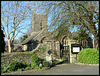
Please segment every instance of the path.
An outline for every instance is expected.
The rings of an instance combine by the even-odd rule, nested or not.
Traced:
[[[59,64],[61,65],[56,65],[56,66],[51,68],[47,70],[37,71],[31,71],[33,70],[26,72],[16,73],[16,75],[99,75],[99,66],[98,65],[94,66],[86,65],[72,64]]]

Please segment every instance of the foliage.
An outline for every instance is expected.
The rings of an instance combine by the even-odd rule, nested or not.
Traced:
[[[37,65],[35,68],[36,70],[40,70],[41,68]]]
[[[47,69],[49,67],[42,67],[42,69]]]
[[[27,70],[31,69],[31,67],[26,67],[25,70]]]
[[[31,64],[29,64],[23,63],[27,65],[27,67],[23,68],[26,70],[31,69]]]
[[[1,70],[1,73],[6,73],[7,71],[7,67],[5,65],[4,69]]]
[[[39,60],[38,56],[35,54],[34,53],[31,57],[31,63],[35,64],[34,63],[36,64]]]
[[[17,69],[17,71],[22,72],[22,69]]]
[[[69,36],[71,35],[71,32],[69,31],[69,27],[64,25],[65,24],[61,24],[61,26],[60,24],[56,30],[52,32],[53,35],[54,33],[53,38],[57,40],[61,40],[62,36],[66,35]],[[56,34],[57,34],[57,35],[56,36]]]
[[[91,37],[85,32],[87,31],[81,30],[78,31],[73,33],[74,34],[73,38],[79,41],[86,40],[87,40],[91,41]]]
[[[31,69],[35,68],[36,66],[36,64],[31,64]]]
[[[6,73],[6,70],[2,69],[4,70],[1,70],[1,73]]]
[[[38,61],[37,60],[35,64],[31,64],[21,63],[16,61],[12,63],[6,67],[6,65],[1,71],[1,73],[4,73],[12,71],[16,71],[16,70],[20,72],[22,72],[24,70],[34,69],[38,70],[42,69],[46,69],[48,66],[49,65],[48,62],[43,61],[45,62],[44,65],[46,66],[42,67],[39,66],[40,62]]]
[[[6,70],[13,71],[17,70],[19,68],[24,68],[28,66],[25,64],[23,64],[19,62],[16,61],[10,64],[9,65],[6,69]]]
[[[77,62],[88,64],[99,64],[99,51],[95,50],[97,49],[86,48],[86,49],[81,50],[78,54]]]
[[[17,70],[21,72],[23,69],[24,71],[25,66],[26,67],[28,66],[25,64],[23,64],[19,62],[14,61],[16,62],[14,62],[10,64],[6,67],[4,67],[4,68],[1,72],[3,73],[13,71]]]
[[[48,61],[44,60],[43,63],[44,68],[45,67],[49,67],[50,65],[50,63]]]

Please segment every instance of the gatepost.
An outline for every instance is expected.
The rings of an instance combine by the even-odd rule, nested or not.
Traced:
[[[70,61],[68,62],[72,63],[72,59],[71,52],[71,41],[69,39],[69,49],[70,53],[69,58]]]
[[[48,61],[52,67],[52,52],[51,41],[47,41],[47,45],[45,46],[47,46],[46,57],[46,61]]]
[[[60,57],[60,44],[58,40],[56,43],[56,49],[58,57],[59,59]]]
[[[81,48],[81,44],[77,43],[73,43],[77,41],[72,42],[70,41],[69,40],[69,44],[70,56],[70,63],[73,63],[74,61],[74,64],[77,59],[77,54],[80,52]]]

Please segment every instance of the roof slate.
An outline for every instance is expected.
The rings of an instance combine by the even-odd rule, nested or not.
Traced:
[[[27,38],[27,39],[23,41],[22,45],[30,43],[32,43],[34,39],[36,39],[44,30],[44,29],[40,31],[34,34],[33,34]]]

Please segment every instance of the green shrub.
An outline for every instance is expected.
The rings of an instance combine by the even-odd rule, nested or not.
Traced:
[[[50,65],[50,63],[45,60],[43,62],[43,66],[45,67],[49,67]]]
[[[6,73],[7,71],[3,69],[2,71],[1,69],[1,73]]]
[[[34,53],[31,57],[31,63],[33,64],[38,62],[39,60],[38,56],[35,54]]]
[[[1,73],[6,73],[8,68],[7,66],[3,66],[5,67],[1,69]]]
[[[27,67],[27,65],[25,64],[23,64],[19,62],[14,61],[16,62],[14,62],[10,64],[9,65],[6,69],[8,71],[14,71],[18,69]]]
[[[77,62],[88,64],[99,64],[99,51],[98,51],[95,49],[87,48],[82,50],[78,53]]]
[[[10,64],[6,67],[6,66],[1,70],[1,74],[2,73],[13,71],[17,71],[16,70],[20,72],[22,72],[24,70],[31,69],[31,64],[28,64],[24,63],[24,64],[16,61]]]
[[[35,64],[31,64],[31,69],[35,68],[37,66]]]
[[[22,72],[22,69],[17,69],[17,71]]]
[[[40,70],[41,68],[37,65],[35,68],[36,70]]]
[[[27,67],[31,67],[31,64],[27,64]]]
[[[28,67],[25,68],[25,70],[31,69],[32,68],[28,66]]]
[[[47,69],[49,67],[42,67],[42,69]]]

